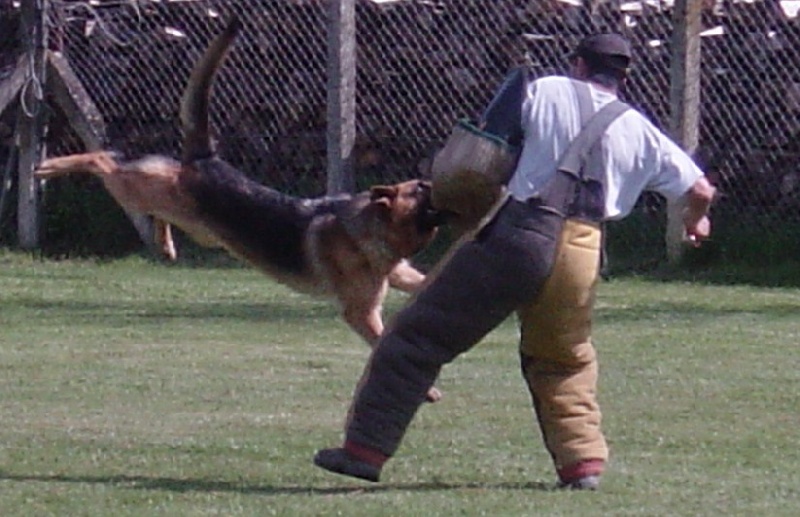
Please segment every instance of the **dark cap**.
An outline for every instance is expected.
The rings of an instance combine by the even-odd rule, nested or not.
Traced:
[[[597,62],[609,67],[620,70],[626,70],[628,67],[632,58],[632,50],[628,41],[621,35],[614,33],[602,33],[588,36],[581,40],[576,48],[570,55],[570,57],[581,57],[588,60]]]

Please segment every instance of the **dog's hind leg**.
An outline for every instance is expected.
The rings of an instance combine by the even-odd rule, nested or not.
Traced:
[[[111,174],[119,169],[119,164],[114,158],[112,153],[104,151],[69,155],[61,157],[50,158],[42,161],[34,174],[38,179],[48,179],[76,173],[93,174],[99,176]]]
[[[170,224],[163,220],[156,217],[153,218],[154,232],[154,239],[159,248],[160,252],[171,261],[175,261],[177,258],[177,253],[173,238]]]

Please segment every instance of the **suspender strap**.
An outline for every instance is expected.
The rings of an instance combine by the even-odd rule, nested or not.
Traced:
[[[572,86],[577,96],[581,128],[585,127],[588,122],[594,114],[594,104],[589,86],[586,82],[573,79],[571,79]]]
[[[593,146],[598,142],[612,122],[629,109],[629,105],[619,100],[615,100],[605,106],[595,113],[583,127],[578,135],[573,140],[560,159],[558,170],[580,177],[583,166]]]
[[[605,191],[605,181],[601,170],[586,170],[587,159],[593,151],[598,149],[601,138],[611,123],[631,107],[618,100],[612,101],[594,114],[590,91],[588,85],[579,81],[573,81],[583,124],[581,130],[569,145],[560,160],[556,172],[535,197],[542,204],[560,213],[565,217],[575,217],[591,221],[602,222],[604,215]]]

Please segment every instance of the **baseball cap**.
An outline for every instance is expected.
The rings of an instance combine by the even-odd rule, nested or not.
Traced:
[[[573,52],[568,56],[571,58],[579,57],[601,63],[606,66],[620,70],[626,70],[629,66],[632,56],[632,51],[629,41],[619,34],[613,33],[602,33],[588,36],[581,40]]]

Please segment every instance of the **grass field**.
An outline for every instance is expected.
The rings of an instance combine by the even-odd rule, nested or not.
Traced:
[[[256,515],[435,516],[609,515],[684,516],[712,515],[795,516],[800,507],[800,289],[622,278],[603,283],[599,293],[595,338],[601,358],[604,425],[614,455],[600,493],[554,492],[551,466],[541,444],[518,369],[514,325],[508,322],[444,371],[439,383],[446,399],[421,410],[397,456],[385,467],[382,484],[374,485],[331,475],[311,465],[315,449],[338,444],[349,397],[368,352],[327,302],[297,295],[248,269],[167,266],[136,258],[100,263],[89,261],[46,262],[16,253],[0,252],[0,508],[2,516]],[[387,312],[397,310],[404,296],[392,295]]]

